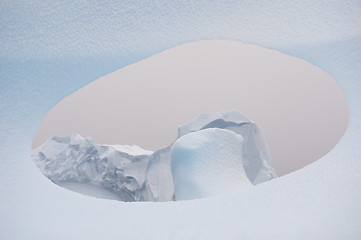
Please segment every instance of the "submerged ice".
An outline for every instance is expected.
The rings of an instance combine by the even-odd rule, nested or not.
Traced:
[[[277,176],[270,164],[268,152],[262,132],[255,124],[236,111],[230,112],[203,114],[191,122],[179,127],[177,140],[172,155],[177,164],[173,164],[171,169],[171,149],[174,143],[154,152],[144,150],[136,146],[104,145],[98,145],[88,138],[84,138],[79,135],[74,135],[66,137],[52,137],[46,143],[34,150],[33,159],[44,175],[54,182],[62,186],[68,186],[72,183],[77,184],[83,184],[104,189],[116,195],[119,200],[126,201],[169,201],[174,198],[180,200],[195,197],[204,197],[227,192],[231,189],[239,189],[245,186],[262,183]],[[199,141],[199,137],[204,140],[201,147],[192,152],[192,157],[188,158],[189,149],[188,145],[195,141]],[[198,183],[193,181],[193,189],[183,180],[187,178],[202,179],[202,191],[195,187]],[[194,164],[203,164],[202,171],[197,173],[195,167],[193,173],[181,171],[182,168],[193,168]],[[196,194],[179,195],[179,191],[186,188],[190,191],[200,191]],[[215,150],[214,146],[218,146],[223,145],[222,151]],[[212,156],[212,158],[199,158],[203,155]],[[206,186],[207,178],[212,186]],[[230,141],[230,139],[243,139],[239,141]],[[212,178],[214,174],[220,175],[216,178]],[[99,197],[99,194],[87,194]],[[213,128],[207,131],[200,131],[209,128]],[[219,168],[213,171],[207,169]],[[222,131],[213,129],[226,129]],[[218,186],[224,186],[223,190]],[[198,174],[198,178],[193,178]],[[104,198],[108,198],[105,193]]]

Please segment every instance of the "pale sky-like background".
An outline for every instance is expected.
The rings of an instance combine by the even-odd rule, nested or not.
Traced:
[[[169,144],[176,139],[178,126],[192,120],[202,113],[224,111],[236,109],[263,129],[270,151],[272,165],[280,175],[294,171],[318,159],[328,152],[338,141],[346,129],[348,117],[347,102],[341,90],[336,83],[327,73],[305,61],[281,53],[276,51],[232,41],[202,41],[176,47],[124,68],[103,77],[65,98],[48,113],[40,124],[33,142],[33,147],[38,147],[53,135],[64,136],[76,133],[93,138],[98,144],[117,144],[138,145],[145,149],[156,150]]]

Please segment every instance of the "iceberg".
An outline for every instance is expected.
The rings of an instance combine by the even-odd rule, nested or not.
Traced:
[[[107,198],[108,194],[102,194],[95,190],[100,187],[115,194],[120,201],[171,201],[174,197],[174,185],[171,167],[171,150],[173,143],[168,146],[153,152],[141,148],[137,146],[107,145],[99,145],[89,138],[84,138],[78,134],[66,137],[52,137],[44,144],[33,151],[33,159],[43,174],[56,184],[74,190],[79,183],[96,187],[91,191],[86,191],[88,195]],[[251,184],[258,184],[272,179],[278,176],[270,165],[268,152],[262,132],[254,123],[250,121],[236,110],[227,112],[203,114],[191,122],[179,127],[177,139],[181,140],[186,135],[209,128],[216,128],[228,130],[233,134],[242,137],[243,141],[239,144],[242,154],[236,158],[242,163],[242,167]],[[222,152],[225,156],[233,153]],[[69,186],[72,182],[76,185]],[[218,141],[226,141],[224,138]],[[240,177],[243,171],[239,171]]]
[[[231,111],[215,113],[201,114],[198,118],[191,122],[178,128],[178,138],[192,132],[209,128],[217,128],[226,129],[244,137],[243,156],[243,165],[248,177],[253,184],[258,184],[272,179],[273,178],[277,177],[275,170],[271,167],[268,149],[262,130],[253,122],[248,119],[236,110]]]
[[[46,143],[35,150],[33,154],[35,163],[41,170],[43,174],[55,183],[62,185],[65,183],[81,183],[101,187],[117,194],[119,200],[126,201],[139,201],[143,200],[141,192],[146,170],[148,165],[148,156],[150,151],[143,150],[136,146],[121,146],[99,145],[95,143],[89,138],[84,138],[76,133],[75,135],[64,137],[52,137]]]
[[[171,167],[175,190],[175,200],[190,200],[200,198],[215,196],[227,193],[237,192],[249,188],[253,185],[248,178],[243,167],[243,152],[244,138],[240,135],[228,130],[212,128],[211,128],[190,133],[178,139],[173,145],[171,151]]]

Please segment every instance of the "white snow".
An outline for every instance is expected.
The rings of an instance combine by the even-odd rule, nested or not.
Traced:
[[[55,2],[35,1],[1,1],[1,52],[1,57],[0,130],[0,239],[222,239],[245,239],[260,240],[269,239],[290,240],[318,239],[339,240],[359,240],[361,236],[361,143],[360,139],[361,121],[361,26],[361,7],[358,1],[321,0],[258,2],[248,0],[244,1],[194,1],[188,4],[181,2],[137,1],[90,4],[70,1]],[[310,62],[327,72],[338,82],[348,99],[350,116],[348,128],[343,137],[333,150],[316,162],[295,172],[253,187],[249,191],[196,200],[160,203],[126,203],[88,197],[60,188],[43,176],[31,160],[31,143],[37,127],[44,115],[59,101],[76,90],[108,72],[164,49],[184,43],[202,39],[231,39],[274,49]],[[86,65],[90,55],[100,60],[102,64]],[[131,45],[115,51],[113,46],[122,46],[125,41]],[[77,57],[78,63],[69,58],[70,53]],[[129,42],[122,40],[122,36],[129,38]]]
[[[76,182],[57,182],[56,184],[62,187],[70,190],[76,192],[86,195],[99,198],[115,200],[124,200],[117,194],[110,190],[91,184],[82,183]]]
[[[242,163],[245,156],[243,148],[244,141],[243,137],[228,130],[214,128],[211,128],[190,133],[178,139],[173,145],[171,151],[171,167],[174,184],[174,192],[175,200],[190,200],[200,198],[215,196],[227,193],[237,192],[249,188],[253,186],[246,174]]]
[[[119,151],[126,153],[130,155],[136,156],[141,155],[149,155],[153,153],[153,151],[143,149],[140,147],[136,145],[110,145],[104,144],[103,146],[111,147]]]

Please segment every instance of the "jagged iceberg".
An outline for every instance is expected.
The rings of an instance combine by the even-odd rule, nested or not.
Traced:
[[[69,183],[82,183],[104,188],[116,194],[119,200],[126,201],[164,201],[172,199],[173,189],[169,183],[170,189],[166,189],[166,186],[160,182],[165,179],[170,180],[171,176],[168,170],[162,168],[169,168],[169,164],[158,164],[157,160],[160,153],[153,155],[151,151],[143,150],[137,146],[99,145],[94,142],[89,138],[84,138],[76,133],[75,135],[64,137],[52,137],[46,143],[35,150],[33,154],[35,162],[45,176],[54,182],[62,186],[64,182]],[[158,192],[152,185],[162,186],[162,191]],[[153,170],[155,165],[157,171]],[[165,157],[162,162],[166,162]]]
[[[173,144],[154,152],[144,150],[137,146],[99,145],[88,138],[83,138],[79,134],[66,137],[52,137],[46,143],[34,150],[33,159],[44,175],[57,184],[68,183],[82,183],[104,188],[116,194],[120,201],[170,201],[174,196],[174,187],[171,169],[171,148]],[[241,159],[248,179],[254,184],[262,183],[277,176],[270,164],[267,149],[262,132],[255,124],[236,111],[228,111],[230,112],[203,114],[191,122],[178,128],[178,138],[193,132],[209,128],[217,128],[226,129],[242,136],[244,140]]]

